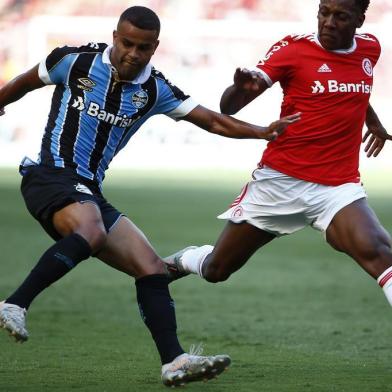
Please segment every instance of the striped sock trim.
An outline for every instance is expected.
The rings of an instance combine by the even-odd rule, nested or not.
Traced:
[[[392,279],[392,267],[390,267],[386,270],[378,277],[377,282],[382,289],[386,283],[391,279]]]

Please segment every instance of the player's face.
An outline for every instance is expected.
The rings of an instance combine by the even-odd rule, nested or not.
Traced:
[[[330,50],[349,49],[352,45],[354,36],[357,28],[361,27],[364,21],[365,17],[359,10],[355,3],[355,0],[321,0],[320,2],[318,14],[318,34],[320,42],[325,49]]]
[[[117,70],[121,79],[126,80],[133,80],[149,62],[159,44],[157,31],[140,29],[128,22],[123,21],[113,33],[113,47],[111,52],[110,59],[113,65]]]

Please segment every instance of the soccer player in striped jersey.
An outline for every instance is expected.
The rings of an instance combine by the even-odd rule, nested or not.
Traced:
[[[244,265],[254,252],[277,237],[293,233],[309,225],[323,232],[327,241],[333,248],[350,256],[372,277],[377,280],[392,306],[392,262],[391,239],[368,204],[358,171],[361,140],[367,143],[365,149],[369,157],[378,155],[387,140],[392,140],[369,103],[373,82],[373,69],[380,55],[380,45],[376,37],[370,34],[357,34],[356,29],[362,26],[370,0],[320,0],[318,15],[318,33],[287,36],[272,46],[255,70],[237,69],[234,76],[234,84],[226,89],[221,99],[221,111],[232,115],[255,99],[275,83],[279,82],[283,90],[282,116],[299,110],[302,114],[302,121],[294,124],[278,139],[269,143],[251,180],[228,210],[219,217],[229,221],[215,246],[189,247],[166,259],[170,276],[174,279],[193,272],[211,282],[222,282]],[[365,123],[368,129],[362,139],[361,133]]]
[[[157,15],[148,8],[136,6],[124,11],[113,34],[113,45],[91,43],[85,46],[56,48],[40,64],[6,84],[0,91],[0,114],[4,114],[4,107],[29,92],[47,85],[56,85],[37,163],[27,157],[21,164],[20,171],[23,176],[21,188],[28,210],[39,222],[56,243],[45,252],[20,287],[0,304],[0,324],[18,340],[25,341],[28,337],[25,322],[26,313],[35,297],[66,274],[79,263],[93,255],[119,270],[136,278],[137,298],[143,320],[151,333],[162,361],[162,379],[165,385],[174,386],[215,377],[231,364],[228,355],[204,356],[184,352],[177,338],[174,303],[169,293],[165,266],[142,232],[127,218],[106,201],[102,194],[102,182],[110,162],[148,118],[157,114],[164,114],[176,120],[186,120],[210,132],[233,138],[249,138],[274,139],[282,133],[288,125],[297,121],[301,115],[296,114],[277,121],[266,127],[251,125],[209,110],[199,105],[170,82],[150,64],[150,60],[159,44],[160,21]]]

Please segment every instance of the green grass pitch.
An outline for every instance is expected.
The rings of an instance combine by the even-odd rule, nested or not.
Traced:
[[[218,379],[204,384],[195,383],[185,387],[190,391],[280,392],[333,391],[374,392],[391,390],[392,370],[391,309],[378,285],[347,257],[330,249],[320,233],[307,229],[294,235],[275,241],[257,253],[244,268],[223,284],[211,285],[193,276],[174,283],[171,292],[176,301],[179,334],[185,349],[193,343],[204,342],[206,353],[229,353],[233,360],[232,368]],[[33,304],[28,315],[29,341],[23,345],[14,343],[5,333],[0,334],[0,392],[18,391],[161,391],[166,388],[160,384],[160,363],[151,339],[138,314],[133,280],[92,259],[83,263],[62,280],[45,291]],[[188,245],[210,243],[215,240],[224,223],[214,218],[236,197],[248,175],[226,175],[219,181],[216,175],[180,176],[164,172],[155,177],[149,173],[131,171],[114,175],[106,184],[105,195],[118,208],[126,213],[146,234],[162,256]],[[16,171],[1,170],[0,175],[0,235],[1,241],[0,298],[4,298],[18,285],[51,241],[26,211],[19,192],[19,179]],[[388,230],[392,231],[391,193],[371,186],[369,190],[371,204]]]

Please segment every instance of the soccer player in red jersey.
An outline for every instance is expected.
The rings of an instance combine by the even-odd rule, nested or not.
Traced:
[[[221,100],[221,111],[227,114],[234,114],[278,81],[284,93],[281,115],[302,111],[302,121],[292,125],[279,139],[269,143],[251,180],[229,209],[218,217],[229,220],[215,246],[190,247],[166,259],[168,270],[173,279],[189,273],[195,273],[211,282],[224,281],[247,261],[255,251],[277,237],[293,233],[308,225],[325,233],[326,239],[333,248],[349,255],[382,286],[388,300],[392,305],[392,262],[391,239],[368,204],[358,170],[362,129],[365,122],[368,129],[363,138],[368,156],[377,156],[387,140],[392,138],[385,130],[369,103],[373,82],[373,69],[380,55],[380,44],[372,34],[357,34],[355,30],[363,25],[369,0],[320,0],[318,15],[318,34],[287,36],[275,44],[258,64],[256,70],[237,69],[234,76],[234,84],[226,89]]]

